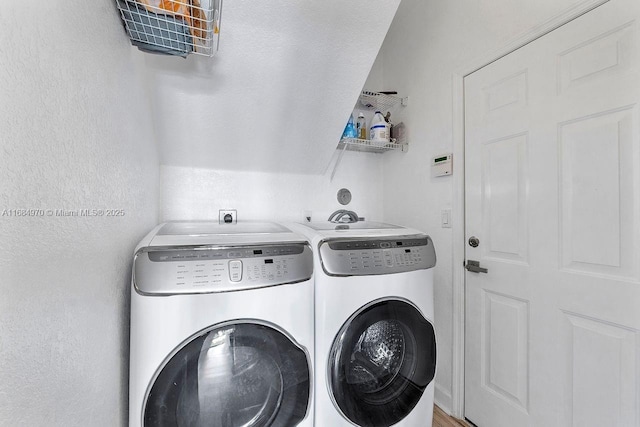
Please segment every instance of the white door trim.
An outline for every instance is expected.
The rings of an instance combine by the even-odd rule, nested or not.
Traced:
[[[570,8],[515,38],[501,47],[471,61],[465,66],[453,73],[452,78],[453,106],[453,155],[456,171],[453,175],[453,188],[454,192],[452,208],[453,236],[453,333],[451,415],[464,419],[464,377],[465,355],[464,341],[465,321],[465,271],[463,267],[465,259],[465,219],[464,134],[464,78],[474,72],[592,10],[608,2],[610,0],[583,0]]]

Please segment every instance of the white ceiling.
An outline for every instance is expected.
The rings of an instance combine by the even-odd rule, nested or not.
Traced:
[[[222,10],[220,49],[214,58],[190,57],[186,60],[145,54],[145,77],[149,83],[162,164],[216,169],[319,174],[324,172],[401,0],[327,0],[320,2],[277,0],[267,2],[246,0],[226,0]]]

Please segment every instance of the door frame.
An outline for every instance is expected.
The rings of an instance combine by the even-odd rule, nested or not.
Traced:
[[[452,205],[453,245],[453,329],[451,415],[464,420],[465,337],[465,272],[464,268],[465,256],[465,161],[464,157],[465,139],[465,106],[464,79],[469,75],[545,35],[573,20],[606,3],[611,0],[582,0],[573,6],[516,37],[502,46],[476,58],[454,72],[452,76],[453,122],[453,155],[457,171],[453,175],[453,189],[454,193]]]

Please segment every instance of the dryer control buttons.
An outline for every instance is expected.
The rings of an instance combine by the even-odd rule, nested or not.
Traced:
[[[242,279],[242,261],[238,260],[233,260],[229,261],[229,278],[231,282],[240,282]]]
[[[358,241],[347,238],[331,240],[320,243],[319,250],[323,269],[326,274],[344,276],[388,274],[406,272],[435,267],[436,260],[435,253],[431,239],[425,235],[418,235],[414,236],[400,236],[377,240]]]

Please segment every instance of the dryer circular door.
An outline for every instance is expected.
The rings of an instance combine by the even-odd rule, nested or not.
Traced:
[[[310,366],[308,354],[284,333],[267,324],[251,323],[232,323],[217,326],[196,334],[179,347],[164,363],[149,390],[145,403],[143,426],[148,426],[273,427],[297,426],[307,414],[310,396]]]
[[[373,302],[357,311],[343,326],[334,341],[329,355],[328,368],[329,387],[334,403],[348,420],[361,427],[386,427],[395,424],[407,416],[418,403],[428,385],[434,379],[436,363],[436,346],[434,328],[413,304],[399,299],[387,299]]]

